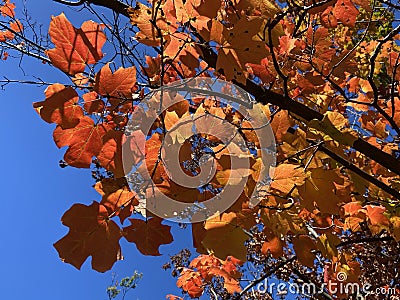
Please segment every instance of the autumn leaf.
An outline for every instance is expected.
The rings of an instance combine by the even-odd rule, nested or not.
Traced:
[[[245,18],[241,18],[230,31],[225,28],[221,30],[217,30],[218,35],[211,35],[210,38],[215,40],[221,44],[221,47],[218,53],[218,59],[216,65],[216,69],[218,72],[221,68],[227,80],[231,80],[233,79],[244,84],[247,74],[245,67],[245,63],[259,63],[268,54],[264,43],[263,43],[252,38],[258,33],[262,24],[262,18],[255,18],[248,20]],[[222,26],[217,23],[213,24],[213,26]],[[222,33],[222,37],[218,36],[220,31]]]
[[[85,103],[84,104],[84,108],[86,112],[90,114],[103,112],[105,105],[104,101],[100,99],[99,98],[98,94],[93,91],[83,94],[82,97]]]
[[[139,204],[138,199],[136,199],[136,194],[132,191],[131,191],[125,178],[106,178],[96,183],[94,187],[98,193],[102,196],[101,204],[105,206],[110,214],[118,215],[120,219],[121,223],[133,213],[134,207]]]
[[[136,78],[136,67],[120,68],[113,73],[110,68],[110,64],[108,63],[96,74],[96,83],[94,89],[100,95],[108,98],[111,103],[116,104],[123,101],[127,99],[132,99],[132,94],[135,90]]]
[[[389,220],[384,214],[386,210],[386,208],[382,206],[368,205],[365,206],[366,212],[366,214],[371,225],[386,226],[390,225],[389,224]]]
[[[294,121],[293,120],[289,115],[287,111],[280,111],[275,114],[274,114],[272,119],[271,122],[271,126],[273,131],[275,135],[276,141],[279,143],[283,141],[283,138],[286,133],[288,129],[294,125]]]
[[[87,21],[82,24],[81,28],[77,29],[71,24],[63,13],[51,19],[49,30],[49,34],[53,43],[56,47],[45,52],[47,53],[53,65],[63,71],[71,75],[83,72],[87,64],[93,64],[100,60],[103,56],[101,49],[106,41],[106,37],[103,31],[104,26],[92,21]]]
[[[307,177],[307,173],[300,167],[296,165],[290,164],[281,164],[271,170],[270,172],[271,182],[270,187],[278,190],[286,194],[290,192],[295,186],[299,186],[303,185],[305,180]]]
[[[311,171],[310,177],[306,180],[304,185],[298,188],[299,193],[302,198],[302,202],[308,210],[313,211],[315,202],[320,210],[327,213],[338,214],[340,205],[350,201],[350,192],[351,194],[350,183],[340,173],[339,169],[331,170],[326,170],[322,167],[320,168],[316,168]]]
[[[123,167],[122,149],[123,137],[123,133],[120,131],[111,130],[104,134],[103,139],[103,145],[99,153],[96,155],[98,160],[102,167],[109,171],[113,173],[115,177],[119,178],[124,176],[125,174]]]
[[[312,268],[314,265],[314,261],[316,257],[316,254],[311,251],[317,249],[315,242],[308,236],[304,235],[299,235],[301,236],[294,237],[292,241],[293,243],[293,247],[296,253],[299,262],[308,267]]]
[[[308,123],[309,127],[314,128],[322,132],[334,140],[344,145],[353,146],[354,141],[357,140],[357,133],[348,128],[347,129],[348,121],[340,112],[333,111],[329,111],[325,113],[322,121],[316,120],[312,120]],[[325,136],[324,139],[328,139]]]
[[[231,294],[242,291],[238,279],[241,275],[237,268],[244,263],[232,256],[228,256],[225,261],[216,257],[212,253],[207,255],[200,255],[192,260],[190,264],[191,269],[185,268],[177,282],[181,282],[178,286],[183,288],[186,292],[186,288],[195,286],[199,286],[198,275],[200,275],[203,282],[201,286],[212,281],[214,277],[218,276],[223,278],[223,284],[225,289]],[[191,284],[188,283],[193,280]]]
[[[123,228],[123,234],[126,239],[130,242],[135,243],[138,249],[141,253],[145,255],[160,256],[159,245],[172,243],[173,238],[170,232],[171,226],[161,224],[162,218],[154,217],[146,220],[134,219],[129,219],[131,225]]]
[[[79,104],[79,99],[78,95],[74,89],[68,86],[68,88],[61,84],[53,84],[46,89],[45,92],[46,99],[43,101],[33,103],[33,106],[40,115],[43,120],[49,123],[55,123],[63,128],[70,128],[77,125],[83,116],[83,111]]]
[[[58,252],[60,257],[64,262],[69,263],[78,269],[80,269],[85,260],[90,256],[92,257],[92,268],[97,271],[102,272],[109,270],[118,259],[122,259],[121,252],[119,244],[119,240],[121,236],[120,229],[116,223],[108,218],[108,211],[104,206],[94,201],[90,206],[79,204],[74,204],[62,217],[62,224],[70,228],[68,234],[54,244],[54,246]]]
[[[103,146],[103,140],[104,136],[111,128],[111,126],[107,124],[97,124],[90,118],[85,116],[80,119],[78,124],[75,127],[64,129],[59,125],[55,128],[53,135],[56,145],[60,148],[65,146],[69,146],[64,156],[65,162],[72,166],[79,168],[89,168],[93,157],[99,154]]]
[[[9,0],[3,1],[4,4],[0,7],[0,11],[2,16],[11,17],[9,18],[14,18],[15,16],[15,7],[16,7],[14,3],[10,3]]]
[[[278,258],[283,255],[283,244],[281,240],[276,236],[270,236],[267,241],[264,241],[262,245],[261,251],[264,255],[268,255],[270,253],[274,258]]]
[[[185,268],[182,272],[177,282],[177,286],[187,292],[191,298],[196,298],[201,296],[204,290],[203,285],[203,281],[199,273],[191,269]]]
[[[244,242],[248,237],[238,223],[238,221],[235,213],[231,212],[232,213],[224,213],[219,216],[216,216],[207,220],[204,227],[206,231],[205,235],[201,243],[206,248],[213,251],[216,257],[224,259],[228,256],[233,256],[241,260],[245,261],[246,257],[246,250],[244,246]]]
[[[322,234],[317,240],[317,244],[316,242],[317,247],[321,252],[323,256],[329,259],[332,259],[338,255],[338,250],[336,246],[340,243],[340,239],[335,235],[334,236],[331,232],[326,234]]]
[[[333,10],[334,16],[346,26],[354,27],[355,26],[355,22],[359,13],[359,12],[352,2],[351,0],[338,0]]]

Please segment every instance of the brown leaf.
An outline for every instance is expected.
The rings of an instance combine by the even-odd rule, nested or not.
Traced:
[[[78,269],[80,269],[85,260],[92,255],[92,268],[97,271],[104,272],[110,269],[117,259],[121,259],[121,252],[119,242],[121,236],[120,229],[116,223],[108,219],[108,213],[105,207],[94,201],[90,206],[79,204],[75,204],[63,215],[62,220],[63,225],[68,226],[69,230],[68,234],[54,244],[54,246],[58,252],[60,257],[64,262],[69,263]]]
[[[138,249],[141,253],[145,255],[160,256],[159,245],[172,243],[173,238],[170,232],[171,226],[167,225],[161,225],[162,219],[157,217],[154,217],[146,221],[138,219],[130,219],[131,225],[123,228],[123,233],[125,238],[130,242],[135,243]]]
[[[301,236],[294,237],[292,241],[293,243],[293,247],[296,253],[298,259],[300,263],[304,264],[303,265],[311,268],[314,267],[314,261],[316,257],[315,253],[311,252],[312,250],[316,250],[317,248],[315,242],[309,236],[303,235],[299,235]]]

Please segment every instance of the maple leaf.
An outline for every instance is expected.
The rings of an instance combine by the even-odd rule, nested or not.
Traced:
[[[315,243],[309,236],[301,235],[300,236],[294,237],[292,241],[293,243],[293,247],[296,253],[298,259],[302,264],[311,268],[314,266],[314,261],[316,257],[316,254],[312,252],[312,250],[316,250],[317,248]]]
[[[283,255],[283,244],[281,240],[276,236],[272,234],[272,236],[270,233],[270,236],[267,241],[264,241],[262,245],[261,251],[264,255],[268,255],[270,253],[274,258],[278,258]]]
[[[113,73],[110,68],[110,63],[106,63],[96,75],[96,81],[94,89],[97,93],[103,96],[108,97],[110,102],[115,105],[124,100],[128,99],[132,99],[132,94],[135,90],[136,78],[136,67],[120,68]]]
[[[382,206],[368,205],[367,204],[364,208],[366,209],[366,214],[371,225],[386,226],[390,225],[389,224],[389,220],[384,214],[386,210],[386,208]]]
[[[3,31],[0,31],[0,42],[5,42],[5,41],[14,39],[14,35],[11,31],[7,30]]]
[[[309,127],[314,128],[322,132],[328,136],[323,136],[325,140],[329,140],[331,138],[337,142],[341,143],[341,144],[349,146],[353,146],[354,141],[356,141],[358,136],[356,133],[349,128],[347,128],[348,124],[348,120],[339,112],[335,111],[329,111],[324,114],[322,121],[314,119],[308,123]]]
[[[307,177],[307,173],[303,169],[296,165],[292,164],[281,164],[276,167],[271,169],[270,172],[271,182],[270,187],[278,190],[284,193],[289,193],[294,186],[299,186],[303,185],[305,180]]]
[[[283,138],[286,133],[288,129],[294,125],[294,121],[293,120],[289,115],[287,111],[280,111],[275,114],[274,115],[271,121],[271,126],[273,131],[275,135],[276,141],[279,143],[283,141]]]
[[[16,22],[10,22],[10,26],[9,24],[10,29],[14,31],[15,32],[21,32],[23,31],[23,27],[22,23],[18,20],[14,21]]]
[[[321,168],[316,168],[311,171],[310,177],[306,180],[304,185],[298,188],[299,193],[303,200],[303,203],[308,210],[312,211],[314,207],[313,203],[315,202],[320,210],[327,213],[338,214],[340,205],[343,203],[350,201],[350,192],[351,192],[349,184],[341,174],[339,169],[331,170],[324,170],[322,166]]]
[[[338,0],[333,10],[334,16],[346,26],[354,27],[355,25],[356,20],[359,13],[358,9],[355,7],[351,0]]]
[[[390,218],[390,230],[392,235],[397,242],[399,242],[400,240],[400,217],[396,216],[394,216]]]
[[[160,256],[159,245],[172,243],[173,238],[170,232],[171,226],[161,224],[162,218],[154,217],[146,220],[134,219],[129,219],[131,225],[123,228],[123,234],[126,239],[130,242],[135,243],[138,249],[141,253],[145,255]]]
[[[280,12],[281,10],[275,1],[271,0],[235,0],[234,2],[233,0],[236,9],[241,10],[248,10],[250,9],[256,12],[258,12],[262,14],[265,18],[273,18],[276,14]]]
[[[336,246],[340,243],[340,239],[335,235],[334,236],[332,233],[322,234],[317,240],[317,244],[316,242],[317,247],[321,252],[323,256],[329,259],[333,259],[333,258],[338,256],[338,250]]]
[[[130,17],[130,22],[139,28],[139,32],[137,33],[135,37],[139,42],[144,44],[148,46],[158,46],[160,43],[160,39],[159,32],[164,37],[164,41],[168,42],[169,38],[168,34],[170,34],[168,22],[171,26],[174,32],[177,26],[175,24],[171,24],[165,19],[165,14],[161,13],[161,10],[156,10],[141,3],[137,2],[135,7],[129,7],[127,11]],[[157,29],[154,25],[154,21],[157,27]]]
[[[213,251],[216,257],[224,259],[228,256],[233,256],[243,261],[246,259],[246,249],[244,246],[244,241],[248,239],[248,237],[239,224],[235,213],[231,212],[232,213],[224,213],[219,216],[216,216],[207,220],[204,227],[207,232],[201,242],[202,245],[206,248]]]
[[[111,128],[111,126],[107,124],[97,124],[89,117],[85,116],[80,119],[78,124],[75,127],[64,129],[59,125],[56,128],[53,133],[53,137],[56,144],[59,148],[66,146],[69,146],[64,156],[65,162],[72,166],[79,168],[89,168],[93,157],[99,154],[103,146],[103,140],[104,136]]]
[[[122,147],[123,133],[120,131],[111,130],[104,134],[103,139],[103,145],[99,153],[96,155],[98,160],[102,167],[109,171],[113,173],[115,177],[122,177],[125,175],[123,167],[122,151]]]
[[[187,292],[191,298],[196,298],[200,297],[203,293],[204,290],[203,285],[203,281],[199,273],[191,269],[185,268],[184,268],[177,282],[177,286]]]
[[[114,214],[119,216],[122,224],[125,219],[131,215],[133,211],[135,206],[139,204],[135,193],[131,191],[125,178],[117,178],[119,179],[111,178],[106,178],[101,181],[96,183],[94,187],[98,193],[102,196],[101,204],[105,206],[110,214]]]
[[[40,115],[43,120],[49,123],[55,123],[63,128],[70,128],[76,126],[81,118],[83,117],[83,111],[78,102],[79,100],[79,96],[73,88],[69,87],[68,88],[61,84],[53,84],[46,89],[45,92],[46,99],[43,101],[33,103],[33,106]]]
[[[4,4],[0,7],[0,11],[2,16],[11,17],[9,18],[14,18],[15,16],[15,7],[16,7],[14,3],[10,3],[9,0],[3,1]]]
[[[210,35],[210,39],[218,42],[221,46],[218,52],[218,57],[216,65],[216,69],[218,72],[221,68],[227,80],[234,79],[244,84],[247,74],[245,67],[245,63],[260,63],[261,60],[266,57],[267,51],[263,42],[252,39],[258,33],[263,22],[261,18],[255,18],[248,20],[246,18],[242,18],[234,25],[233,29],[228,30],[218,21],[213,20],[212,27]]]
[[[95,113],[100,113],[104,111],[105,105],[104,101],[100,99],[99,98],[97,93],[93,91],[93,92],[86,93],[82,95],[82,97],[85,103],[84,104],[84,108],[86,112],[90,114]]]
[[[195,272],[199,273],[205,283],[212,282],[212,279],[216,276],[223,278],[224,288],[231,294],[242,291],[238,280],[237,279],[241,277],[241,273],[238,270],[238,266],[242,266],[243,262],[235,258],[236,257],[228,256],[224,261],[214,256],[214,254],[210,254],[208,255],[201,255],[192,260],[190,264],[190,268],[198,269]]]
[[[104,272],[111,269],[116,260],[121,259],[121,252],[119,244],[119,240],[121,236],[120,229],[116,223],[108,218],[108,211],[104,206],[94,201],[90,206],[79,204],[74,204],[62,217],[62,224],[70,228],[68,234],[54,244],[54,246],[58,252],[60,257],[64,262],[69,263],[78,269],[80,269],[85,260],[90,256],[92,257],[92,268],[97,271]]]
[[[83,72],[87,64],[93,64],[100,60],[103,56],[101,49],[106,41],[106,37],[103,31],[104,26],[92,21],[87,21],[82,24],[81,28],[77,29],[71,24],[62,12],[59,16],[53,17],[50,23],[49,32],[52,41],[55,46],[53,49],[46,51],[53,65],[63,71],[71,75]]]

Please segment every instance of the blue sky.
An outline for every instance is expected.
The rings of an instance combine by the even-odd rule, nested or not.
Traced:
[[[102,274],[90,269],[90,260],[86,261],[80,271],[69,265],[61,262],[52,244],[66,234],[68,229],[60,223],[60,219],[64,212],[74,203],[90,204],[94,200],[100,201],[100,197],[92,187],[94,183],[89,170],[70,168],[61,169],[58,164],[65,151],[57,149],[51,136],[54,126],[43,122],[32,108],[32,102],[43,100],[44,87],[19,84],[9,84],[0,93],[0,118],[2,122],[0,129],[1,142],[0,153],[2,160],[1,185],[2,189],[2,217],[0,221],[0,232],[2,239],[0,246],[0,280],[2,299],[57,299],[61,300],[82,299],[107,299],[106,288],[110,283],[114,272],[120,278],[131,275],[135,269],[143,273],[143,277],[137,289],[129,293],[126,299],[165,299],[165,295],[171,293],[180,294],[169,271],[162,270],[161,266],[174,254],[184,247],[191,247],[191,238],[189,230],[173,229],[174,244],[160,247],[161,257],[145,257],[138,252],[135,245],[120,239],[125,260],[115,263],[113,270]],[[55,69],[25,57],[21,69],[17,67],[19,61],[10,59],[5,62],[0,62],[0,76],[6,76],[10,79],[28,80],[33,78],[26,75],[38,75],[45,81],[67,83],[65,76]],[[47,0],[41,1],[28,1],[28,10],[33,17],[47,29],[51,15],[57,15],[64,11],[75,26],[79,27],[82,21],[91,18],[86,12],[77,13],[66,7]],[[14,1],[18,8],[22,8],[21,1]]]

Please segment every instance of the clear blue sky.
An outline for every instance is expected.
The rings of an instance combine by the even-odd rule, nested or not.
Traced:
[[[80,271],[69,265],[61,262],[52,244],[66,234],[68,229],[61,224],[60,219],[64,212],[74,203],[90,204],[94,200],[100,201],[100,197],[91,186],[94,184],[89,170],[69,168],[62,169],[57,165],[65,150],[58,150],[52,139],[53,126],[43,122],[32,108],[32,102],[43,100],[44,87],[37,87],[30,85],[13,84],[6,86],[4,91],[0,91],[0,119],[2,123],[0,130],[1,141],[0,154],[2,161],[1,181],[2,199],[2,217],[0,221],[0,232],[2,239],[0,246],[0,273],[1,299],[82,300],[97,300],[108,299],[105,291],[111,280],[113,271],[121,278],[132,274],[135,269],[143,273],[143,278],[137,289],[129,293],[127,299],[165,299],[165,295],[169,293],[180,294],[170,273],[160,268],[167,261],[170,255],[176,254],[181,248],[192,246],[190,233],[174,228],[174,244],[160,247],[161,257],[145,257],[136,250],[136,246],[121,239],[121,244],[125,260],[116,263],[112,271],[102,274],[90,269],[90,259],[85,263]],[[24,58],[22,65],[24,72],[17,67],[19,61],[10,59],[6,62],[0,61],[0,76],[6,76],[11,79],[20,79],[27,80],[32,78],[23,74],[36,75],[49,82],[67,82],[65,77],[59,71],[28,58]],[[29,14],[47,29],[51,15],[57,15],[64,11],[69,19],[79,28],[81,22],[91,17],[85,13],[77,13],[62,5],[54,3],[50,0],[27,1]],[[16,0],[17,11],[22,8],[21,1]]]

